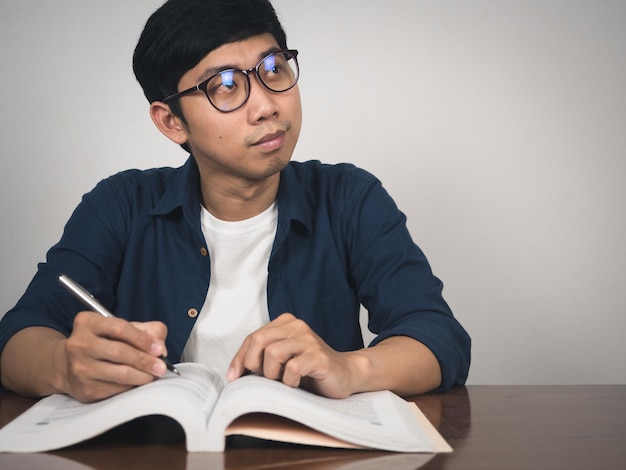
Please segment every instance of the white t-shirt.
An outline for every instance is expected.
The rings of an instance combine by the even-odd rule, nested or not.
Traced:
[[[277,225],[278,211],[276,202],[264,212],[250,219],[233,222],[224,221],[216,218],[202,207],[201,224],[210,256],[211,277],[206,299],[183,352],[182,361],[203,363],[224,377],[233,357],[248,334],[269,322],[269,314],[267,304],[267,282],[268,264]]]

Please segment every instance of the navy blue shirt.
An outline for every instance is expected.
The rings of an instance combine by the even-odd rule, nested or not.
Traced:
[[[442,283],[434,276],[424,255],[411,239],[403,215],[377,179],[370,174],[349,164],[327,165],[312,161],[306,163],[290,162],[281,174],[278,196],[278,226],[268,265],[267,298],[271,320],[287,311],[302,319],[335,350],[346,351],[364,347],[359,322],[360,303],[368,310],[370,330],[377,335],[372,344],[391,336],[402,335],[412,337],[429,347],[438,359],[442,370],[441,391],[465,382],[470,364],[470,338],[454,317],[441,295]],[[83,198],[66,225],[62,238],[49,252],[22,298],[0,323],[0,351],[13,334],[28,326],[48,326],[69,336],[75,314],[85,308],[59,286],[57,276],[62,272],[79,282],[117,316],[136,321],[160,320],[168,326],[167,349],[171,361],[178,362],[206,297],[211,275],[209,256],[200,224],[201,194],[198,168],[192,157],[183,167],[125,171],[102,181]]]

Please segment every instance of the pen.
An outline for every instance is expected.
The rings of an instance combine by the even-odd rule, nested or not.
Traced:
[[[58,279],[59,283],[64,287],[79,300],[88,307],[94,311],[105,317],[114,318],[115,316],[96,300],[94,296],[87,291],[84,287],[74,281],[64,274],[59,274]],[[167,369],[180,376],[180,373],[172,363],[164,356],[160,356],[160,359],[166,364]]]

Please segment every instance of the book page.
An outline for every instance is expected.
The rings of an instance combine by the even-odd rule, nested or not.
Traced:
[[[326,447],[353,449],[364,449],[364,447],[349,442],[334,438],[326,434],[322,433],[302,424],[281,416],[273,415],[262,413],[248,413],[237,418],[230,424],[226,430],[225,435],[239,435],[250,436],[266,440]]]
[[[0,451],[23,452],[38,452],[60,448],[86,440],[127,421],[143,416],[152,415],[163,415],[171,417],[180,423],[189,439],[202,439],[205,434],[207,422],[223,384],[217,375],[196,364],[179,364],[178,368],[182,376],[170,373],[160,379],[96,403],[83,404],[66,395],[52,395],[43,399],[13,421],[0,430]]]
[[[344,400],[339,400],[322,397],[298,388],[291,388],[279,382],[252,375],[243,377],[226,386],[210,420],[209,433],[216,440],[219,433],[223,434],[228,426],[235,418],[248,413],[261,412],[285,417],[303,424],[315,430],[329,435],[335,438],[365,447],[405,452],[432,452],[437,451],[423,425],[417,418],[410,405],[399,397],[388,391],[357,394]]]
[[[240,435],[251,436],[262,439],[283,442],[302,444],[313,446],[358,449],[364,449],[365,447],[332,437],[284,417],[260,413],[249,413],[235,419],[228,427],[225,433],[227,435]],[[434,451],[438,453],[452,452],[452,449],[421,411],[414,402],[409,404],[419,423],[423,428],[434,447]]]

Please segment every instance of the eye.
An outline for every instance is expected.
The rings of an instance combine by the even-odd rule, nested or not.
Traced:
[[[273,55],[269,55],[271,56],[266,57],[263,62],[263,69],[266,71],[272,71],[275,69],[276,63],[276,57]]]
[[[239,87],[235,78],[235,70],[226,70],[216,75],[209,83],[207,87],[207,91],[212,95],[217,94],[225,94],[234,92]]]
[[[270,55],[263,60],[262,67],[260,67],[260,72],[264,79],[270,79],[278,77],[283,74],[284,66],[284,59],[279,56],[275,55]]]

